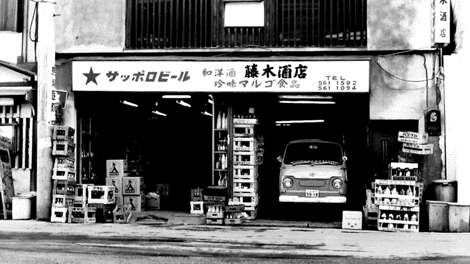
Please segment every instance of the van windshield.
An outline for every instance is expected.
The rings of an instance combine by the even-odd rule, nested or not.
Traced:
[[[299,142],[297,143],[292,143],[288,145],[286,151],[284,159],[284,163],[287,164],[297,165],[298,164],[310,164],[314,165],[325,164],[339,165],[342,161],[342,153],[340,145],[324,142]]]

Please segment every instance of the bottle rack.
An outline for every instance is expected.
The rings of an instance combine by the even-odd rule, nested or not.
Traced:
[[[79,164],[79,181],[83,183],[95,183],[98,179],[97,172],[94,168],[98,168],[97,154],[93,145],[94,138],[96,137],[96,132],[93,128],[92,123],[92,118],[81,118],[79,124],[80,141]]]
[[[213,170],[212,179],[212,185],[222,187],[228,187],[230,180],[231,174],[229,173],[232,165],[230,161],[232,157],[231,152],[232,152],[230,144],[230,123],[231,121],[229,117],[230,111],[231,109],[223,104],[219,105],[213,108],[213,140],[212,144],[213,156],[213,162],[212,166]]]
[[[375,196],[374,194],[375,203],[378,207],[377,224],[378,222],[378,230],[384,231],[407,232],[419,232],[420,208],[423,190],[423,184],[415,181],[395,180],[378,180],[375,181]]]

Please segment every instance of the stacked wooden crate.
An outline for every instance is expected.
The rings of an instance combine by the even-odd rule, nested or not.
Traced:
[[[231,200],[231,204],[240,204],[244,205],[244,212],[248,215],[248,219],[256,219],[258,210],[259,196],[259,179],[258,177],[259,167],[262,163],[263,155],[261,149],[263,142],[255,136],[255,127],[258,123],[258,120],[253,118],[233,118],[233,132],[234,137],[233,142],[233,197]]]
[[[54,163],[52,179],[53,179],[53,186],[51,216],[51,222],[60,222],[64,223],[68,221],[69,207],[73,206],[76,184],[75,155],[75,146],[74,141],[75,129],[65,126],[53,126],[52,146],[53,144],[52,153],[54,157]]]

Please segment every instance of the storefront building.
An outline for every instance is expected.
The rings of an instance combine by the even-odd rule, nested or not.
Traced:
[[[120,0],[111,5],[98,1],[62,1],[55,6],[56,55],[56,89],[67,94],[62,111],[62,123],[77,129],[77,179],[83,183],[106,184],[107,160],[126,160],[134,176],[142,176],[147,191],[152,192],[159,186],[169,186],[168,200],[162,200],[161,209],[189,211],[189,190],[200,187],[227,185],[229,197],[233,198],[239,187],[234,180],[238,173],[235,143],[237,122],[246,118],[256,123],[252,141],[262,145],[262,155],[253,154],[259,182],[259,190],[254,190],[260,215],[274,210],[278,204],[279,170],[278,156],[282,156],[286,144],[291,140],[307,138],[320,138],[342,143],[348,159],[348,206],[360,209],[365,198],[364,189],[375,178],[386,178],[389,163],[407,159],[419,163],[424,187],[424,195],[433,195],[429,187],[433,180],[445,177],[445,130],[430,135],[428,143],[432,146],[432,155],[403,154],[401,142],[397,141],[399,131],[425,132],[427,127],[423,122],[428,111],[439,109],[441,88],[435,81],[439,67],[439,53],[432,40],[431,1],[361,1],[130,1]],[[50,215],[48,200],[39,198],[38,219],[48,219]],[[51,175],[38,175],[38,185],[50,186]],[[442,107],[439,114],[445,117]]]
[[[3,1],[0,5],[0,42],[2,46],[0,50],[0,135],[11,144],[10,156],[1,155],[2,162],[11,165],[11,172],[8,165],[2,169],[2,185],[0,210],[3,219],[6,215],[5,210],[11,211],[11,198],[18,194],[25,194],[36,190],[35,157],[35,121],[37,78],[35,67],[35,52],[33,42],[27,38],[28,34],[27,25],[30,20],[34,6],[30,6],[22,1]]]

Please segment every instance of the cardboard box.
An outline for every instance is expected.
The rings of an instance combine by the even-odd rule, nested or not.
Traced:
[[[115,188],[112,186],[98,186],[92,185],[94,186],[89,186],[87,187],[88,203],[105,204],[111,204],[115,203]]]
[[[123,195],[140,195],[141,191],[141,187],[143,183],[143,177],[123,177],[122,181],[123,191]]]
[[[343,211],[342,228],[345,229],[357,229],[361,230],[362,228],[362,219],[363,221],[362,211]]]
[[[123,177],[119,177],[121,176],[117,177],[106,177],[106,185],[109,186],[114,186],[115,188],[115,196],[122,195],[123,191]]]
[[[140,195],[136,196],[132,195],[132,196],[125,195],[123,201],[124,199],[124,204],[125,208],[127,206],[131,212],[141,212],[142,198]]]
[[[54,126],[53,131],[53,135],[52,139],[58,141],[64,141],[73,140],[75,133],[75,129],[72,128],[68,126]]]
[[[107,160],[106,163],[106,177],[112,177],[123,176],[127,176],[128,174],[128,165],[127,160]]]

